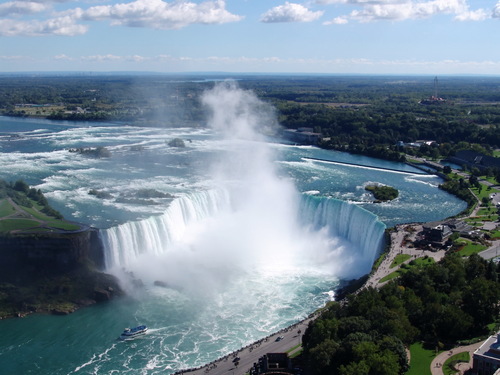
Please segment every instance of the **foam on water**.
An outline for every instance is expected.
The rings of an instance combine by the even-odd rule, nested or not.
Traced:
[[[21,320],[1,321],[0,360],[8,358],[2,369],[6,372],[48,374],[161,374],[204,364],[299,320],[331,299],[331,292],[338,285],[339,277],[355,275],[369,270],[383,226],[367,209],[389,225],[400,222],[439,219],[459,212],[464,204],[434,187],[439,178],[418,176],[415,181],[408,176],[323,163],[304,161],[302,157],[325,158],[364,163],[368,160],[315,148],[272,144],[269,150],[260,138],[231,139],[207,129],[148,129],[99,123],[91,126],[16,119],[7,125],[2,117],[0,131],[23,131],[22,139],[0,138],[0,157],[0,177],[10,181],[23,178],[44,192],[51,203],[68,218],[77,217],[83,222],[101,228],[109,252],[106,261],[112,270],[122,274],[125,280],[142,280],[143,288],[136,289],[129,283],[130,295],[125,298],[89,308],[64,317],[34,316]],[[172,193],[177,198],[149,206],[99,199],[87,193],[92,188],[111,193],[114,197],[145,188]],[[398,188],[401,197],[395,203],[379,205],[364,202],[361,188],[367,181],[375,181]],[[151,331],[138,341],[123,343],[114,341],[124,327],[146,323]],[[67,147],[92,147],[105,146],[113,151],[110,159],[94,159],[67,152]],[[255,119],[247,109],[262,106],[248,97],[252,107],[241,103],[233,114],[243,113],[245,121]],[[186,149],[170,148],[166,143],[175,136],[186,140]],[[338,197],[360,202],[359,207],[329,197]],[[145,145],[143,152],[132,152],[130,145]],[[248,96],[243,94],[223,96],[225,100]],[[49,132],[32,132],[37,128],[47,128]]]

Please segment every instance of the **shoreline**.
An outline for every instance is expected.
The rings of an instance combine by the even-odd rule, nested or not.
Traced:
[[[190,374],[197,375],[209,374],[214,375],[220,375],[227,374],[230,370],[233,375],[244,375],[259,358],[268,353],[283,352],[290,354],[297,352],[301,347],[302,337],[309,323],[320,317],[326,305],[312,313],[306,318],[288,327],[267,336],[235,351],[199,367],[180,370],[170,373],[172,375]],[[404,264],[418,258],[427,256],[437,261],[441,260],[446,254],[445,250],[434,251],[417,249],[405,245],[411,243],[422,229],[423,223],[404,223],[388,229],[390,237],[390,244],[387,251],[380,255],[385,256],[377,268],[372,269],[370,273],[358,279],[349,281],[346,287],[366,278],[362,285],[353,292],[356,293],[369,287],[378,288],[390,281],[380,282],[384,277],[396,271]],[[396,266],[390,267],[395,258],[398,254],[406,254],[411,256],[408,260]],[[500,248],[499,239],[497,242],[480,253]],[[240,357],[240,365],[236,366],[228,359]],[[281,334],[284,339],[277,342],[275,340]],[[335,302],[342,303],[343,297]],[[298,342],[295,346],[291,344]]]

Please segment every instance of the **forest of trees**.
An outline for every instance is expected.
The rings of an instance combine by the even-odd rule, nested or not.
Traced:
[[[446,100],[440,104],[424,105],[419,103],[434,93],[433,77],[299,76],[244,76],[234,76],[241,88],[252,90],[258,97],[274,106],[280,125],[289,128],[309,127],[327,139],[319,146],[392,160],[405,160],[398,142],[413,142],[417,140],[431,140],[437,143],[416,148],[404,148],[406,154],[436,158],[448,156],[461,149],[474,149],[489,154],[500,145],[500,77],[445,77],[440,80],[439,95]],[[126,122],[150,126],[204,126],[204,109],[200,99],[202,93],[223,76],[210,77],[170,75],[101,75],[20,77],[5,75],[0,77],[0,114],[15,116],[35,115],[52,119],[97,121],[102,120]],[[53,104],[58,106],[39,108],[30,112],[23,106],[28,104],[45,105]]]
[[[423,266],[413,265],[397,279],[378,289],[369,288],[348,296],[344,302],[332,304],[307,330],[303,340],[305,358],[313,374],[366,375],[393,375],[404,374],[409,367],[404,347],[420,340],[431,350],[444,350],[460,341],[489,334],[488,325],[497,321],[500,310],[500,265],[475,255],[465,258],[453,253],[439,262]]]

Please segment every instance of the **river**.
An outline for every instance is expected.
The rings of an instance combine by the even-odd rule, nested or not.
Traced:
[[[80,310],[68,316],[37,315],[0,322],[0,366],[2,374],[163,374],[204,364],[302,319],[329,300],[339,281],[367,273],[379,252],[384,228],[398,223],[437,220],[456,214],[465,208],[465,203],[438,189],[439,177],[421,174],[407,165],[306,146],[288,145],[264,138],[236,139],[225,136],[218,128],[145,128],[122,124],[102,123],[70,123],[0,117],[0,178],[10,181],[21,179],[44,192],[50,203],[67,218],[99,228],[106,248],[107,271],[118,275],[129,293],[126,297]],[[364,187],[373,183],[387,184],[400,190],[399,198],[391,202],[376,204]],[[147,335],[130,342],[116,340],[123,328],[146,323],[151,328]],[[110,158],[91,158],[68,149],[104,146],[111,152]],[[322,162],[313,158],[414,172],[410,174]],[[186,148],[170,147],[168,142],[176,137],[184,140]],[[144,198],[145,191],[171,194]],[[92,189],[106,194],[104,199],[88,193]],[[136,289],[131,281],[141,279],[144,286]]]

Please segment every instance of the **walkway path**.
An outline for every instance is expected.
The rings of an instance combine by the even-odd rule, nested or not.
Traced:
[[[221,375],[225,374],[236,375],[243,375],[247,373],[254,363],[257,363],[259,358],[268,353],[279,353],[286,352],[295,347],[301,344],[303,335],[310,321],[316,318],[317,314],[293,326],[271,335],[248,346],[215,361],[196,369],[180,371],[176,374],[205,375]],[[283,338],[277,341],[277,337]]]
[[[402,254],[406,254],[410,256],[408,260],[402,263],[407,263],[414,259],[427,256],[432,258],[437,262],[445,256],[445,250],[432,251],[417,249],[406,246],[406,242],[415,241],[417,234],[422,231],[422,224],[404,224],[396,226],[395,230],[391,232],[391,243],[389,251],[380,265],[369,277],[363,288],[370,287],[379,287],[386,283],[381,281],[381,279],[390,274],[397,271],[399,267],[390,267],[397,255]]]
[[[446,351],[441,353],[435,357],[431,364],[431,371],[432,375],[444,375],[442,367],[447,359],[456,354],[464,352],[469,352],[470,356],[470,361],[467,363],[461,362],[455,367],[459,370],[459,374],[464,374],[468,370],[472,368],[472,360],[474,351],[480,347],[483,342],[481,342],[466,346],[457,347],[449,351]]]

